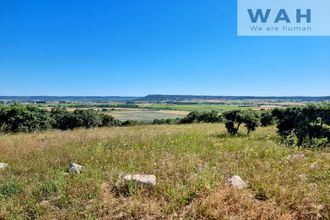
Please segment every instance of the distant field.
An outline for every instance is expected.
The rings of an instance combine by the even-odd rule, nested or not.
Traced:
[[[100,128],[87,130],[83,129],[72,131],[51,131],[39,133],[8,135],[0,134],[0,161],[10,165],[5,169],[0,171],[0,219],[284,219],[329,219],[330,215],[330,150],[308,150],[287,147],[280,144],[274,127],[260,128],[250,136],[242,135],[235,137],[227,135],[223,124],[192,124],[186,125],[138,126],[128,127]],[[128,191],[120,191],[115,187],[121,175],[129,173],[154,174],[157,178],[157,185],[149,190],[132,186]],[[247,184],[247,188],[241,190],[226,186],[226,179],[233,175],[239,175]],[[67,165],[70,160],[85,166],[81,174],[67,174]]]
[[[250,108],[248,107],[241,107],[237,105],[231,105],[213,104],[152,104],[148,105],[141,105],[151,109],[166,109],[171,110],[190,111],[211,111],[213,110],[221,112],[226,111],[237,109],[245,109]],[[251,108],[253,108],[253,107],[249,107]]]
[[[50,111],[52,107],[59,106],[64,107],[69,111],[73,111],[77,109],[93,109],[97,111],[105,113],[106,112],[121,121],[131,120],[142,121],[152,121],[156,119],[181,118],[194,111],[201,112],[213,111],[223,112],[238,109],[252,109],[256,110],[267,109],[273,109],[279,107],[287,107],[297,105],[305,105],[301,103],[279,102],[267,103],[251,100],[247,100],[245,101],[240,101],[208,104],[204,103],[190,103],[178,102],[177,104],[159,103],[135,103],[137,104],[115,102],[104,104],[95,103],[67,104],[51,105],[43,104],[37,105]]]
[[[110,111],[107,113],[111,115],[115,118],[122,121],[128,120],[147,121],[152,121],[155,119],[160,119],[177,118],[181,118],[188,114],[190,112],[186,112],[182,111],[181,112],[175,111],[161,111],[163,110],[158,111],[139,109],[123,109],[119,110]]]

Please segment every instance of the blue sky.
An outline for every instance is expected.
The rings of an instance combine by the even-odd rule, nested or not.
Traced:
[[[275,95],[298,95],[317,96],[330,95],[330,37],[237,37],[236,1],[204,0],[88,0],[1,0],[0,8],[0,95],[127,95],[140,96],[150,94],[188,94],[211,95],[258,95],[262,96]]]

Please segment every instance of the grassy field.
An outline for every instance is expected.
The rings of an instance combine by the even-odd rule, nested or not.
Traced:
[[[8,167],[0,172],[0,219],[162,219],[304,219],[329,218],[330,194],[330,150],[315,151],[290,148],[280,145],[274,127],[259,129],[249,137],[242,135],[233,138],[227,135],[222,124],[194,124],[189,125],[145,126],[106,128],[89,130],[63,131],[51,131],[43,133],[8,135],[0,135],[0,162],[9,163]],[[157,176],[156,188],[148,189],[130,187],[130,191],[123,193],[113,190],[120,176],[127,173],[153,174]],[[225,184],[225,180],[232,175],[239,175],[249,186],[243,190],[233,189]],[[70,160],[83,165],[85,170],[80,174],[66,174],[67,165]],[[293,155],[304,154],[294,159]]]
[[[111,115],[115,118],[122,121],[129,120],[143,121],[147,121],[149,122],[154,120],[155,119],[160,119],[177,118],[181,118],[188,114],[189,112],[180,111],[168,110],[156,110],[136,109],[123,109],[117,110],[119,109],[115,110],[112,110],[108,112]]]
[[[188,111],[200,111],[198,112],[205,111],[211,111],[213,110],[221,112],[226,111],[238,109],[247,109],[247,107],[241,107],[237,105],[233,105],[213,104],[150,104],[146,105],[141,105],[152,109],[165,109],[169,110]]]
[[[186,111],[168,110],[164,110],[137,108],[79,108],[79,109],[83,110],[92,109],[100,112],[109,114],[115,118],[121,121],[132,120],[138,121],[149,122],[154,121],[154,119],[172,119],[185,117],[190,112]],[[71,108],[65,108],[69,111],[72,112],[76,110],[77,108],[73,108],[69,107]],[[45,109],[49,111],[51,111],[51,107],[43,107],[43,109]],[[107,112],[103,112],[100,110],[105,109],[107,110]]]

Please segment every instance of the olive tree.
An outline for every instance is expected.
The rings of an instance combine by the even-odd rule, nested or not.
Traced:
[[[225,120],[225,125],[229,134],[237,134],[238,130],[243,123],[247,129],[247,134],[250,134],[251,131],[255,131],[258,126],[260,126],[260,117],[258,113],[258,112],[250,110],[234,110],[223,113],[223,116]]]

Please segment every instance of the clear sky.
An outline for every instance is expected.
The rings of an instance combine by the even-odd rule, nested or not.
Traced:
[[[237,37],[236,0],[69,0],[0,0],[0,95],[129,95],[138,96],[150,94],[189,94],[212,95],[258,95],[262,96],[275,95],[300,95],[315,96],[330,95],[330,37]]]

